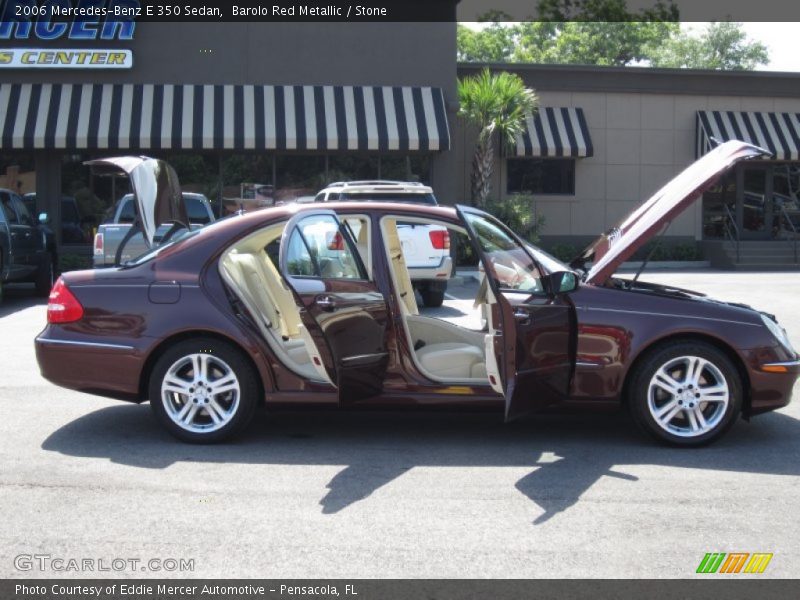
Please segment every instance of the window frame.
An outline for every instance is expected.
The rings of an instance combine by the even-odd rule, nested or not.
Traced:
[[[574,157],[506,157],[506,174],[505,191],[507,195],[524,195],[557,196],[571,197],[576,195],[577,179],[577,159]],[[510,189],[511,178],[509,174],[511,163],[523,164],[523,161],[544,165],[560,163],[560,178],[563,182],[564,176],[564,170],[568,164],[571,169],[571,177],[566,191],[548,191],[532,189]]]
[[[319,275],[295,275],[288,272],[287,265],[285,258],[283,243],[280,247],[278,260],[280,276],[290,280],[315,281],[369,282],[373,282],[369,272],[361,260],[357,247],[341,220],[341,216],[331,211],[319,212],[313,211],[307,215],[303,216],[292,224],[291,230],[285,230],[283,235],[289,236],[286,241],[286,251],[291,243],[291,238],[297,232],[308,253],[317,274]],[[351,254],[356,268],[360,277],[326,277],[322,275],[317,259],[311,249],[305,236],[299,226],[304,220],[316,216],[333,217],[337,226],[337,232],[341,235]],[[287,223],[287,228],[292,222],[292,218]],[[303,214],[298,212],[298,216]]]

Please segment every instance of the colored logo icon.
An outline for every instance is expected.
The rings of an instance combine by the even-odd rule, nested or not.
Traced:
[[[752,574],[759,574],[765,571],[773,556],[773,553],[706,553],[704,557],[697,568],[696,572],[706,574],[737,574],[741,573]]]

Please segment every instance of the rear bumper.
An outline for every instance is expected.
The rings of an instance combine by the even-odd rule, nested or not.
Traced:
[[[452,273],[452,257],[446,256],[441,259],[439,264],[433,267],[417,267],[409,265],[407,266],[411,281],[430,280],[436,280],[447,281],[450,277]]]
[[[140,401],[139,380],[142,364],[141,354],[131,345],[70,340],[49,337],[47,329],[35,339],[35,351],[41,374],[47,380],[59,386],[84,392],[130,401]],[[102,377],[98,377],[98,373],[103,373]]]

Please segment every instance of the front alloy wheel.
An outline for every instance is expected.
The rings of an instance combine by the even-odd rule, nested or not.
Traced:
[[[706,444],[720,437],[735,421],[740,411],[742,394],[740,376],[729,358],[717,348],[701,342],[682,342],[669,344],[646,357],[634,373],[631,388],[630,407],[635,418],[643,428],[660,439],[676,445],[689,446]]]
[[[220,441],[232,436],[249,423],[254,411],[258,390],[252,368],[238,351],[227,344],[214,340],[198,340],[181,343],[166,352],[156,364],[150,382],[150,394],[151,406],[159,419],[173,435],[185,441],[202,443]]]

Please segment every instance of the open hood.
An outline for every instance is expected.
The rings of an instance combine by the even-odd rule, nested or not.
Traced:
[[[580,266],[589,261],[594,261],[586,277],[586,282],[602,285],[609,279],[624,261],[628,259],[641,247],[661,232],[722,176],[726,171],[739,161],[772,154],[768,150],[737,140],[733,140],[721,144],[686,168],[616,226],[602,235],[585,249],[571,265]]]
[[[140,156],[124,156],[93,160],[85,162],[97,175],[128,175],[132,187],[143,235],[148,246],[152,246],[154,236],[159,225],[167,223],[183,225],[186,229],[190,229],[188,217],[177,175],[174,169],[163,160]]]

